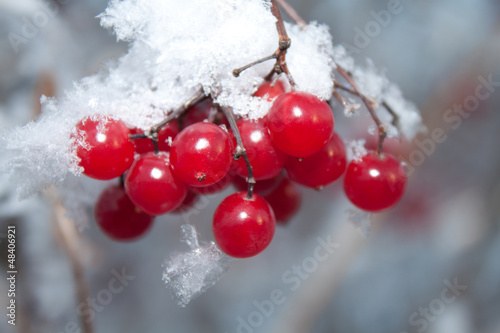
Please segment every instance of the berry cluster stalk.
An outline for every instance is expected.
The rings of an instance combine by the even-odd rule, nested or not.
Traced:
[[[275,0],[271,0],[271,12],[277,18],[276,26],[279,37],[279,45],[277,50],[273,54],[255,61],[240,68],[233,70],[233,75],[237,77],[245,70],[253,66],[271,59],[276,59],[276,62],[271,71],[265,78],[266,81],[271,81],[274,75],[275,74],[280,75],[284,73],[294,91],[296,84],[286,64],[286,54],[291,45],[291,41],[287,33],[282,16]]]
[[[247,170],[248,175],[247,180],[248,185],[247,198],[251,199],[253,195],[253,191],[256,181],[253,175],[253,169],[250,162],[247,154],[242,142],[241,135],[237,126],[234,115],[231,109],[227,107],[220,108],[226,117],[233,132],[233,134],[236,140],[237,144],[234,154],[235,159],[243,158],[246,164]]]

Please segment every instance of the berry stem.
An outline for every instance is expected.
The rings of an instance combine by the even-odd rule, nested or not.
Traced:
[[[334,87],[340,88],[358,96],[363,102],[375,123],[378,128],[379,136],[379,141],[378,145],[377,154],[379,157],[383,151],[383,143],[387,135],[387,130],[386,126],[382,123],[377,115],[373,106],[373,101],[360,92],[360,90],[358,86],[350,74],[337,64],[337,72],[351,85],[352,89],[343,89],[342,85],[337,85]]]
[[[247,170],[248,175],[247,180],[248,185],[247,198],[251,199],[253,195],[253,192],[256,181],[253,175],[253,169],[250,162],[246,151],[243,145],[240,132],[236,124],[235,118],[233,113],[231,109],[227,107],[221,107],[222,110],[226,117],[233,132],[233,134],[236,140],[237,144],[234,154],[234,158],[237,160],[242,156],[246,164]]]
[[[209,97],[205,95],[205,93],[201,87],[196,93],[187,100],[179,107],[171,112],[165,119],[157,124],[152,126],[150,130],[146,133],[130,135],[130,139],[141,139],[148,138],[152,140],[154,148],[156,153],[157,149],[158,132],[167,124],[171,121],[178,118],[181,115],[192,106],[197,104],[202,101]],[[156,147],[155,144],[155,139],[156,141]]]
[[[296,84],[286,64],[286,54],[291,45],[291,41],[287,33],[282,16],[275,0],[271,0],[271,11],[277,20],[276,26],[279,37],[279,45],[277,50],[271,55],[265,57],[239,68],[233,70],[233,75],[237,77],[245,70],[255,65],[273,59],[277,60],[270,73],[265,77],[266,81],[271,81],[274,74],[285,74],[293,90],[295,90]]]
[[[193,105],[197,104],[207,98],[208,98],[201,87],[195,94],[186,101],[178,108],[170,113],[165,119],[151,128],[150,133],[158,133],[162,128],[164,126],[172,120],[177,118]]]
[[[386,101],[382,101],[382,105],[392,117],[392,119],[391,124],[398,129],[398,133],[401,133],[400,122],[399,116]]]

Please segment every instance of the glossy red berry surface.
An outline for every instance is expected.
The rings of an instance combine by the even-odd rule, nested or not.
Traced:
[[[284,177],[281,173],[275,177],[270,179],[262,180],[257,181],[254,187],[254,193],[259,194],[257,195],[264,196],[270,194],[279,184]],[[246,179],[239,176],[235,176],[233,180],[233,184],[235,188],[239,191],[247,191],[248,187],[248,182],[247,184]]]
[[[158,149],[161,151],[170,151],[170,145],[172,141],[179,132],[179,127],[176,121],[172,121],[162,127],[162,128],[158,133]],[[149,152],[153,152],[154,148],[151,139],[146,138],[144,139],[134,139],[135,151],[140,154],[143,154]],[[130,134],[141,134],[145,132],[141,130],[136,128],[135,128],[130,130]]]
[[[247,199],[247,192],[239,192],[229,196],[223,200],[216,210],[214,215],[213,224],[213,231],[216,242],[223,252],[233,257],[240,258],[245,258],[254,256],[260,253],[268,246],[272,239],[275,231],[275,219],[274,214],[268,203],[261,197],[255,194],[253,195],[252,199]]]
[[[273,143],[282,151],[292,156],[303,158],[315,154],[323,148],[331,137],[334,126],[334,119],[332,111],[327,103],[310,94],[299,92],[290,92],[279,96],[274,102],[267,115],[268,121],[268,126]]]
[[[147,153],[136,159],[125,177],[125,186],[127,193],[134,204],[147,213],[154,215],[159,215],[167,213],[177,208],[183,201],[187,193],[187,188],[173,173],[170,168],[169,153],[162,152],[156,156],[154,153]]]
[[[344,188],[346,195],[353,204],[362,209],[367,211],[374,212],[380,211],[391,207],[399,201],[403,195],[406,187],[407,177],[401,162],[391,155],[385,154],[381,158],[374,153],[370,153],[357,160],[353,160],[348,165],[344,179]]]
[[[286,90],[283,82],[279,80],[275,82],[274,86],[271,86],[273,82],[266,82],[262,84],[254,94],[255,98],[256,97],[266,98],[269,102],[273,100],[277,97],[285,93]]]
[[[208,195],[217,193],[221,192],[227,188],[232,183],[234,176],[229,173],[225,176],[219,181],[214,184],[208,186],[200,187],[190,187],[190,191],[197,194],[202,195]]]
[[[76,134],[71,137],[75,138],[76,152],[77,156],[81,159],[79,165],[84,168],[83,173],[89,177],[101,180],[108,180],[120,176],[131,166],[134,156],[134,146],[132,142],[129,138],[129,130],[122,121],[103,117],[93,120],[87,117],[77,124],[76,129]]]
[[[146,233],[150,228],[153,222],[154,217],[142,211],[134,205],[125,192],[125,188],[118,186],[111,186],[102,192],[96,204],[94,215],[97,223],[101,230],[112,239],[123,241],[128,241],[136,239]]]
[[[237,126],[239,130],[243,144],[250,162],[253,168],[253,175],[256,180],[260,180],[272,178],[279,174],[287,161],[288,156],[277,148],[272,142],[264,119],[259,119],[258,121],[246,119],[242,119],[237,122]],[[234,170],[237,175],[244,177],[248,176],[246,164],[242,157],[234,162]],[[236,141],[233,135],[233,145],[236,146]]]
[[[332,136],[324,148],[314,155],[302,159],[296,158],[290,158],[286,165],[286,170],[290,179],[302,185],[312,188],[317,188],[328,185],[338,179],[344,173],[346,166],[346,153],[344,144],[342,139],[335,131]]]
[[[171,158],[172,168],[177,177],[187,184],[195,187],[212,185],[221,180],[228,172],[231,166],[233,159],[233,148],[232,141],[228,133],[216,125],[209,123],[196,123],[186,128],[180,132],[174,140],[171,149]]]
[[[293,216],[299,210],[302,199],[301,191],[289,180],[284,177],[280,184],[268,195],[264,197],[271,207],[275,215],[276,221],[283,224],[289,221]]]

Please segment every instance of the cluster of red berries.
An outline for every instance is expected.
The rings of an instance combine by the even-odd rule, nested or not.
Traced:
[[[197,196],[221,191],[232,182],[240,191],[225,198],[216,209],[213,220],[213,233],[218,246],[230,256],[242,258],[254,256],[264,250],[273,238],[276,221],[285,222],[296,212],[301,201],[301,193],[293,183],[317,189],[332,183],[344,174],[344,187],[346,195],[356,206],[367,211],[375,212],[391,207],[402,197],[406,183],[406,175],[401,163],[391,155],[370,153],[346,165],[346,153],[343,141],[334,130],[334,118],[330,106],[313,95],[301,92],[286,92],[283,84],[279,80],[273,85],[265,82],[254,95],[274,102],[267,115],[259,120],[239,119],[236,125],[256,182],[253,191],[247,191],[248,166],[243,158],[236,160],[232,157],[238,145],[234,133],[223,126],[230,127],[225,116],[214,117],[211,101],[204,101],[190,108],[183,118],[169,122],[157,134],[157,146],[148,138],[130,140],[130,135],[141,133],[138,129],[128,129],[122,121],[104,117],[86,118],[79,123],[75,134],[76,152],[85,175],[96,179],[107,180],[124,175],[124,186],[113,186],[104,191],[98,200],[95,211],[96,220],[103,231],[116,240],[131,240],[145,233],[152,224],[153,216],[185,210],[194,204]]]

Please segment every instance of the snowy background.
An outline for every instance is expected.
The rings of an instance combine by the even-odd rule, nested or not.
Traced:
[[[94,305],[79,305],[74,296],[74,282],[70,264],[61,243],[52,202],[40,195],[18,202],[15,184],[0,174],[0,243],[2,263],[0,289],[0,304],[4,308],[8,288],[4,278],[7,257],[5,235],[8,224],[18,227],[18,325],[13,329],[0,319],[0,332],[78,332],[79,312],[100,332],[448,332],[499,332],[500,290],[499,232],[500,160],[498,149],[500,118],[496,111],[500,101],[496,86],[481,88],[485,79],[500,83],[500,6],[494,1],[402,1],[401,12],[384,18],[376,14],[388,9],[390,1],[319,1],[291,3],[307,21],[314,20],[329,25],[335,44],[343,44],[361,64],[368,56],[394,82],[399,84],[407,98],[417,104],[429,131],[400,153],[412,169],[409,189],[400,205],[386,214],[375,215],[370,226],[363,218],[358,224],[346,212],[350,207],[338,183],[320,192],[303,189],[304,200],[300,211],[287,227],[279,228],[270,247],[256,258],[233,261],[226,275],[212,288],[181,310],[163,285],[161,264],[169,254],[189,248],[180,241],[182,223],[196,224],[202,240],[211,240],[211,217],[217,205],[233,188],[201,202],[196,213],[188,216],[168,216],[157,219],[153,231],[137,243],[119,244],[105,238],[91,221],[78,237],[78,245]],[[50,8],[58,8],[42,28],[36,29],[15,51],[8,37],[12,31],[21,35],[24,20],[36,16],[48,3],[28,0],[17,3],[0,0],[0,137],[39,116],[39,95],[63,97],[65,91],[74,91],[73,82],[96,73],[127,52],[127,43],[118,42],[110,30],[103,29],[95,17],[105,10],[107,1],[51,1]],[[105,185],[90,181],[83,184],[71,176],[65,179],[66,205],[80,201],[91,203]],[[364,116],[346,118],[336,112],[336,130],[347,139],[361,139],[372,122]],[[468,103],[478,96],[478,90],[490,93],[473,112],[452,112],[454,105]],[[442,290],[455,280],[467,288],[449,303],[442,297]],[[131,278],[119,293],[110,293],[109,282],[123,269]],[[316,248],[330,241],[335,242],[335,249],[324,262],[315,259]],[[436,130],[446,132],[444,142],[428,141]],[[92,214],[84,206],[76,205],[71,210],[81,216]],[[33,137],[30,147],[44,146],[43,137]],[[20,160],[28,153],[19,149]],[[70,197],[85,192],[86,198]],[[12,156],[0,156],[2,163]],[[176,100],[159,101],[168,105]],[[426,315],[419,311],[430,307]]]

